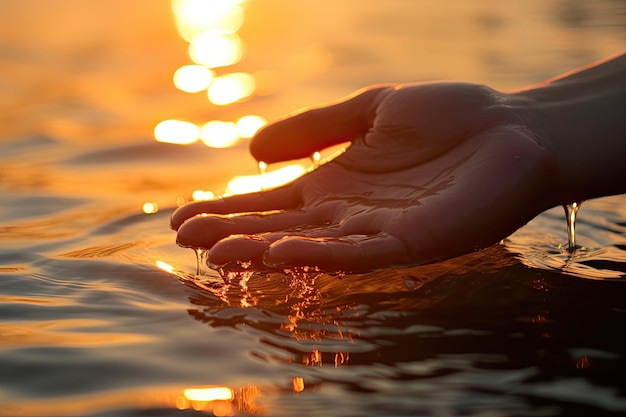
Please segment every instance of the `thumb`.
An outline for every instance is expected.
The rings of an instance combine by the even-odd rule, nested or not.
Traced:
[[[377,85],[361,90],[337,103],[322,107],[304,110],[288,116],[269,125],[260,130],[250,142],[250,151],[253,157],[258,161],[269,163],[302,158],[311,156],[315,152],[340,143],[350,141],[365,134],[371,126],[380,94],[392,87],[389,85]]]

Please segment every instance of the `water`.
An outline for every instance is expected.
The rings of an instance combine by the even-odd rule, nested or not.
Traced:
[[[267,184],[266,186],[267,181],[266,176],[267,176],[268,164],[262,161],[258,161],[258,166],[259,178],[261,186],[261,190],[263,190],[267,189]]]
[[[3,1],[0,30],[1,65],[0,102],[4,107],[0,139],[0,416],[158,416],[215,415],[317,416],[573,416],[623,415],[626,411],[626,342],[622,336],[626,323],[626,197],[618,196],[586,201],[576,220],[576,248],[572,253],[560,206],[547,211],[496,246],[452,260],[421,267],[332,276],[309,269],[270,272],[233,264],[220,271],[205,268],[198,254],[177,246],[167,223],[178,202],[187,201],[194,190],[222,190],[234,175],[257,173],[245,143],[229,149],[210,149],[201,144],[174,146],[152,140],[153,124],[166,118],[237,120],[242,113],[260,112],[269,120],[296,108],[334,99],[370,83],[439,78],[477,80],[505,89],[534,82],[624,48],[623,5],[618,2],[460,2],[452,9],[445,2],[413,1],[363,2],[249,2],[241,34],[248,46],[245,68],[281,70],[279,92],[227,107],[208,106],[205,97],[181,93],[172,87],[171,74],[188,60],[185,46],[173,29],[170,3],[153,0],[86,2],[35,2]]]
[[[206,273],[207,264],[208,258],[208,252],[206,249],[200,248],[195,248],[194,251],[196,255],[196,264],[197,262],[196,273],[198,275],[205,275]]]
[[[576,243],[576,219],[578,211],[582,202],[573,202],[563,206],[565,213],[567,226],[568,238],[568,248],[570,252],[574,252],[577,248]]]
[[[312,167],[313,169],[317,169],[320,165],[321,161],[321,153],[316,151],[311,156]]]

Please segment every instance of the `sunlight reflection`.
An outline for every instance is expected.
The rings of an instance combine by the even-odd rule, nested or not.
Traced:
[[[215,35],[211,33],[203,33],[192,40],[189,46],[189,55],[193,62],[212,68],[228,66],[238,63],[243,56],[243,45],[241,40],[238,35],[234,34],[224,35]]]
[[[202,201],[211,200],[215,198],[215,196],[213,192],[212,191],[196,190],[192,193],[192,197],[194,201]]]
[[[190,42],[199,35],[203,33],[224,34],[234,33],[240,28],[243,22],[243,12],[240,6],[242,0],[172,0],[172,8],[176,19],[176,26],[181,37],[188,42]]]
[[[174,267],[165,262],[158,260],[156,262],[157,267],[169,273],[173,273],[174,271]]]
[[[196,125],[190,122],[171,119],[169,120],[165,120],[157,124],[154,130],[155,139],[160,142],[185,145],[196,142],[200,136],[200,130]]]
[[[190,93],[196,93],[207,89],[209,86],[214,76],[213,72],[207,67],[200,65],[184,65],[176,70],[173,77],[174,84],[179,90]]]
[[[297,393],[302,392],[304,389],[304,381],[302,377],[294,377],[292,381],[293,391]]]
[[[216,148],[227,148],[233,146],[240,138],[237,126],[234,122],[227,122],[215,120],[207,122],[201,129],[200,134],[201,140],[206,146]]]
[[[189,43],[188,49],[189,55],[194,64],[184,65],[178,68],[173,75],[173,82],[176,88],[186,93],[196,93],[206,90],[207,98],[211,103],[220,106],[226,106],[249,98],[255,94],[258,86],[264,95],[270,94],[276,90],[276,76],[266,71],[257,72],[260,79],[258,83],[254,75],[244,72],[225,73],[217,77],[213,69],[230,66],[240,62],[244,55],[244,44],[237,33],[243,22],[243,10],[241,6],[246,0],[170,0],[177,28],[181,37]],[[260,127],[267,123],[264,118],[254,115],[246,115],[235,121],[210,121],[202,125],[180,120],[166,120],[159,123],[154,130],[156,141],[184,145],[193,143],[200,139],[207,147],[224,148],[233,146],[241,139],[251,138]]]
[[[272,188],[285,184],[297,178],[306,173],[306,169],[303,165],[296,164],[286,166],[265,174],[262,181],[260,175],[254,175],[238,176],[234,178],[228,183],[227,192],[234,194],[241,194],[259,191],[263,189]]]
[[[249,97],[253,94],[255,87],[255,81],[253,75],[246,73],[241,72],[237,73],[230,73],[217,78],[212,82],[208,89],[208,98],[213,104],[220,105],[225,105],[233,103]]]
[[[145,204],[144,202],[142,209],[145,214],[153,214],[158,212],[159,208],[157,204],[158,203],[150,202],[146,202]]]
[[[258,387],[254,385],[250,385],[236,390],[223,386],[219,386],[188,388],[184,389],[183,394],[178,396],[175,401],[175,405],[179,410],[192,409],[196,411],[209,412],[216,416],[227,416],[236,415],[240,412],[248,414],[255,414],[259,411],[256,402],[261,393]]]
[[[189,400],[194,401],[203,401],[226,400],[232,400],[234,397],[233,390],[227,387],[206,387],[204,388],[189,388],[185,389],[183,393],[185,397]]]
[[[248,115],[240,118],[237,122],[237,127],[239,134],[241,138],[250,138],[262,127],[267,123],[266,119],[260,116],[252,115]]]

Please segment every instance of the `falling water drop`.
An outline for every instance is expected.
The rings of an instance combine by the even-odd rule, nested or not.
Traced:
[[[320,152],[317,151],[313,153],[310,158],[311,158],[313,166],[313,169],[317,169],[320,165],[321,160],[321,156]]]
[[[203,248],[194,248],[194,252],[196,253],[197,265],[197,269],[196,274],[200,276],[206,275],[206,271],[208,256],[208,250],[207,250]]]
[[[575,230],[577,213],[582,203],[582,201],[578,202],[574,202],[567,204],[563,205],[566,217],[568,234],[568,251],[573,252],[576,248],[576,232]]]
[[[261,161],[258,162],[258,166],[260,181],[261,189],[264,190],[266,189],[266,177],[268,166],[265,162]]]

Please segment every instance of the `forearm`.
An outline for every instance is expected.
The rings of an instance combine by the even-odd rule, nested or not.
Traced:
[[[626,54],[622,54],[518,92],[511,96],[521,103],[520,112],[526,123],[553,152],[558,165],[555,191],[562,203],[566,203],[626,192]]]

